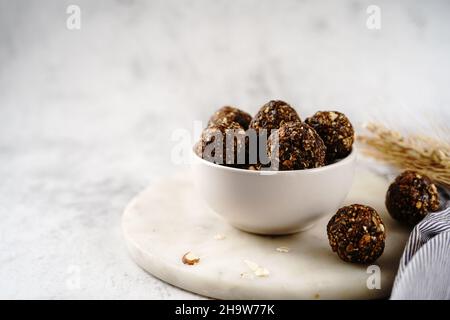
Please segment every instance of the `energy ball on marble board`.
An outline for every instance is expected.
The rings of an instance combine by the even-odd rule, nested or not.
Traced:
[[[215,112],[211,117],[208,123],[208,127],[220,121],[227,123],[237,122],[241,125],[243,129],[247,130],[252,119],[251,115],[246,112],[234,107],[228,106],[224,106]]]
[[[343,113],[336,111],[320,111],[315,113],[312,117],[309,117],[304,121],[316,130],[323,140],[327,148],[327,162],[330,163],[338,159],[346,157],[351,152],[354,139],[354,129],[348,118]]]
[[[272,100],[267,103],[261,107],[261,108],[251,121],[249,127],[251,129],[255,129],[258,133],[260,129],[266,129],[269,136],[271,134],[272,130],[280,128],[284,123],[297,121],[300,122],[301,120],[295,109],[291,107],[288,103],[280,100]]]
[[[226,165],[228,166],[241,167],[245,166],[246,156],[246,144],[245,131],[239,123],[235,122],[230,122],[219,120],[216,123],[212,124],[203,130],[200,140],[195,147],[195,152],[202,158],[213,163]],[[228,141],[233,141],[228,147]],[[228,148],[233,148],[233,150],[229,150]]]
[[[297,122],[289,122],[283,124],[278,131],[275,131],[270,135],[267,146],[267,152],[273,168],[280,170],[294,170],[320,167],[325,165],[325,156],[326,148],[322,140],[315,130],[305,123]]]
[[[373,262],[380,257],[384,250],[386,234],[384,225],[378,213],[372,208],[365,205],[354,204],[342,207],[337,212],[329,221],[327,227],[327,233],[330,245],[333,251],[336,252],[341,259],[347,262],[368,264]]]
[[[428,177],[411,170],[407,170],[400,174],[389,187],[386,194],[385,205],[390,215],[397,220],[410,225],[414,225],[421,221],[429,212],[438,211],[440,203],[438,191],[436,187]]]

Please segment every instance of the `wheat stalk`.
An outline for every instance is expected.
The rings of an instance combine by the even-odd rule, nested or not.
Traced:
[[[367,155],[402,169],[414,170],[429,177],[436,182],[441,184],[448,188],[450,187],[450,145],[445,142],[439,141],[428,137],[416,135],[405,137],[399,132],[387,128],[382,125],[374,123],[370,123],[364,126],[370,134],[358,136],[358,141],[361,142],[361,149],[363,153]]]

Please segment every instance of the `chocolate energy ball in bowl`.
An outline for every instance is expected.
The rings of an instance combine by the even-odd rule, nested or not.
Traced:
[[[308,118],[304,121],[316,130],[316,131],[323,140],[327,149],[326,157],[329,164],[336,160],[347,156],[351,152],[354,139],[354,129],[348,118],[343,113],[336,111],[320,111],[315,113],[312,117]]]
[[[245,131],[239,123],[235,122],[229,122],[225,120],[217,120],[216,122],[211,124],[203,130],[200,140],[194,148],[195,153],[202,158],[213,163],[237,167],[246,166],[246,152],[247,148],[246,146]]]
[[[212,126],[218,122],[224,122],[225,124],[229,124],[235,122],[240,124],[244,130],[247,130],[252,119],[251,115],[246,112],[234,107],[228,106],[224,106],[215,112],[211,117],[208,122],[208,126]]]
[[[373,262],[384,252],[386,234],[384,225],[378,213],[372,208],[368,206],[357,204],[354,204],[340,208],[330,220],[327,226],[327,233],[330,245],[333,251],[336,252],[341,259],[348,262],[369,264]]]
[[[269,136],[271,134],[272,130],[277,129],[283,124],[289,122],[301,121],[299,116],[295,110],[287,103],[283,101],[279,100],[271,100],[263,106],[261,108],[255,116],[250,123],[249,128],[258,131],[261,129],[266,129]]]
[[[325,158],[326,148],[322,140],[315,130],[305,123],[297,122],[289,122],[283,124],[279,130],[273,132],[270,136],[268,141],[267,150],[272,166],[276,167],[280,170],[294,170],[320,167],[325,165]]]
[[[438,211],[440,204],[438,191],[436,187],[427,176],[419,174],[417,172],[408,170],[397,176],[394,182],[389,187],[386,196],[385,203],[389,213],[395,219],[399,221],[410,225],[414,225],[421,221],[429,212]]]
[[[274,130],[278,130],[283,124],[290,122],[300,122],[301,120],[295,109],[285,102],[280,100],[272,100],[261,107],[250,123],[248,132],[256,134],[257,138],[257,145],[256,152],[258,156],[257,159],[257,164],[263,167],[270,166],[270,160],[268,159],[266,150],[268,138]]]
[[[354,174],[356,155],[356,151],[354,147],[350,154],[345,158],[335,163],[318,168],[284,171],[246,170],[220,165],[207,161],[194,154],[192,167],[195,186],[200,197],[212,211],[221,216],[232,225],[242,230],[254,233],[272,235],[288,234],[308,229],[320,218],[337,210],[342,204],[351,188]]]

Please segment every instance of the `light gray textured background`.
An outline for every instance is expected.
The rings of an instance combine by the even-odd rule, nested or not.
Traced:
[[[224,104],[235,104],[253,113],[270,98],[280,98],[292,103],[303,118],[318,109],[336,108],[348,114],[356,126],[369,119],[380,119],[405,130],[427,131],[448,140],[450,93],[450,25],[448,1],[271,1],[264,0],[246,1],[48,1],[0,0],[0,298],[193,298],[197,297],[165,284],[142,271],[129,259],[121,238],[120,217],[126,203],[133,195],[153,181],[178,169],[170,160],[172,130],[179,128],[191,129],[193,119],[205,120],[213,110]],[[66,28],[66,6],[77,3],[81,9],[81,30],[71,31]],[[368,30],[366,7],[371,4],[379,5],[382,11],[381,30]]]

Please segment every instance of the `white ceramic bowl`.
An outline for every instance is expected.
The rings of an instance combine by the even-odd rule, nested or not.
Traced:
[[[356,162],[356,151],[354,147],[351,154],[336,163],[319,168],[289,171],[277,171],[265,172],[237,169],[215,164],[202,159],[193,152],[193,175],[196,188],[201,197],[211,209],[220,215],[232,225],[244,231],[261,234],[274,235],[288,234],[308,229],[322,216],[335,212],[342,204],[351,188]]]

